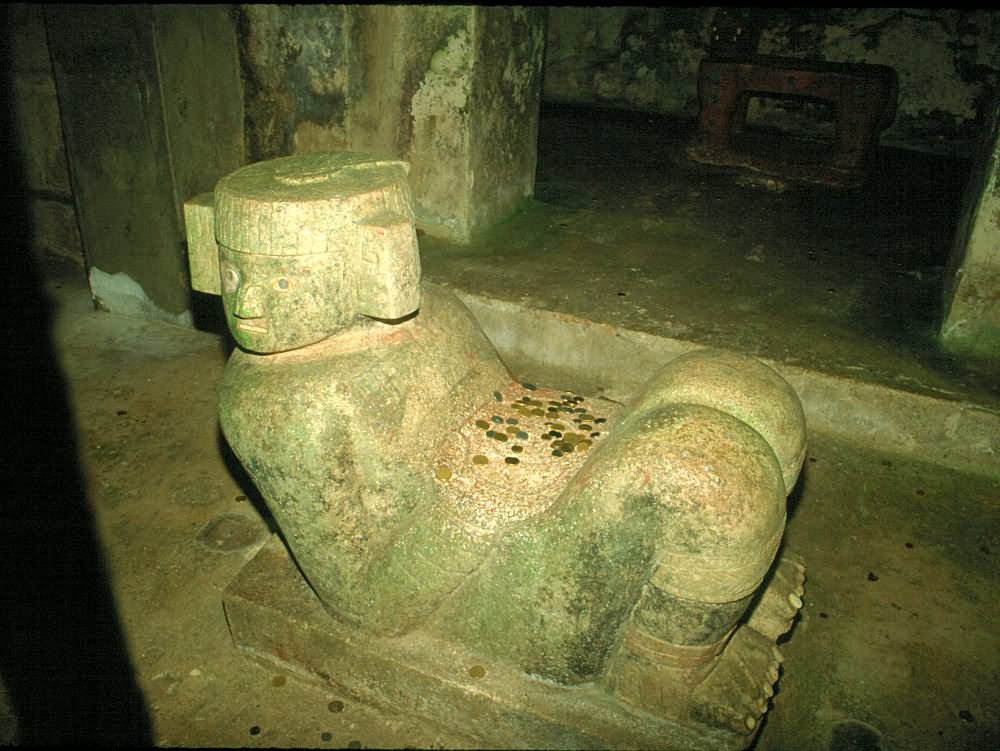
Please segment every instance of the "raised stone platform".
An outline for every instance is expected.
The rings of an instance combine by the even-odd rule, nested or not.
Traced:
[[[566,688],[528,675],[512,667],[487,660],[456,645],[415,632],[399,638],[373,638],[339,622],[328,614],[299,572],[278,535],[273,536],[239,574],[224,593],[224,607],[234,644],[254,658],[293,670],[308,679],[338,687],[360,701],[411,714],[439,724],[449,744],[504,748],[639,748],[677,751],[743,749],[749,737],[706,727],[682,726],[628,706],[595,683]]]

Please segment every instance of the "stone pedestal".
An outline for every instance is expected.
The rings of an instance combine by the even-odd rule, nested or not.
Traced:
[[[629,706],[598,685],[589,684],[567,687],[527,675],[522,671],[418,631],[396,638],[378,638],[344,625],[330,616],[302,577],[279,538],[275,535],[243,569],[224,594],[224,609],[235,645],[253,658],[291,669],[317,682],[333,685],[359,700],[437,721],[450,742],[504,748],[634,748],[719,751],[743,748],[748,736],[664,719]]]

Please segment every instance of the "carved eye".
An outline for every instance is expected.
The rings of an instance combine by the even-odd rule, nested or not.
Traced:
[[[226,267],[223,272],[223,279],[225,290],[231,293],[235,291],[239,283],[240,278],[238,273],[233,267]]]
[[[286,277],[280,277],[275,279],[273,285],[276,290],[282,291],[286,291],[291,288],[291,281]]]

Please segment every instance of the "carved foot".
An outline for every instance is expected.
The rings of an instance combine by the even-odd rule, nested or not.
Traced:
[[[774,693],[773,685],[777,680],[783,656],[773,641],[752,628],[740,627],[734,634],[708,675],[695,689],[693,697],[695,718],[708,724],[724,727],[739,733],[749,734],[757,729],[761,718],[768,709],[768,701]]]
[[[802,605],[802,597],[804,593],[805,564],[799,556],[790,552],[786,552],[781,555],[759,600],[752,611],[747,624],[759,633],[774,641],[791,629],[795,617]]]

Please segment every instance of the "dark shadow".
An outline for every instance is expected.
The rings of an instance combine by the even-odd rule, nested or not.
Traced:
[[[230,353],[234,343],[228,333],[228,327],[223,308],[219,296],[195,291],[191,292],[191,310],[193,323],[196,329],[218,335],[225,340],[227,354]]]
[[[127,652],[78,461],[76,431],[64,383],[50,337],[51,307],[44,293],[41,275],[29,253],[32,231],[26,181],[15,147],[12,107],[14,92],[11,36],[19,32],[9,4],[3,8],[0,36],[0,92],[5,103],[0,130],[3,145],[2,202],[6,246],[0,254],[5,292],[3,330],[5,349],[3,377],[5,487],[0,505],[0,670],[18,725],[18,742],[24,745],[152,745],[150,719]]]
[[[227,470],[241,490],[246,502],[252,505],[266,525],[271,533],[278,533],[279,529],[263,498],[238,458],[229,445],[220,426],[217,432],[217,442],[219,451]]]
[[[807,458],[804,462],[798,476],[795,484],[787,497],[786,504],[786,524],[790,522],[798,508],[802,499],[806,482],[806,476],[809,471],[810,462]]]

